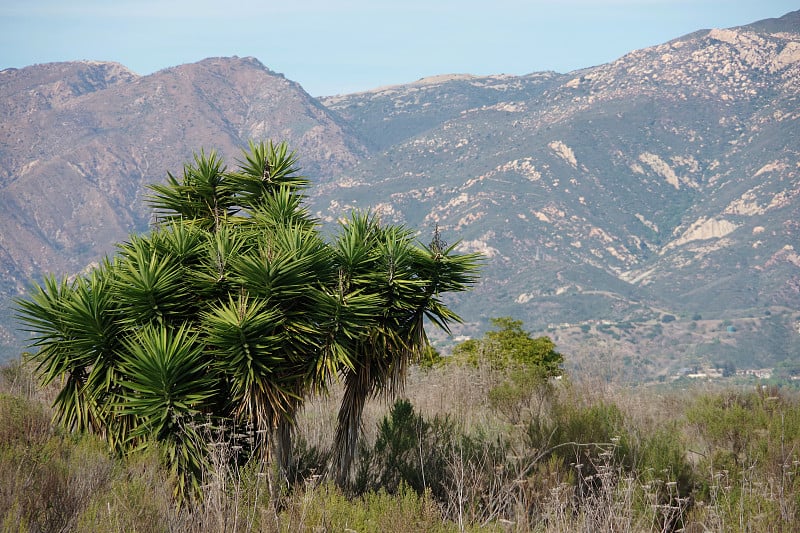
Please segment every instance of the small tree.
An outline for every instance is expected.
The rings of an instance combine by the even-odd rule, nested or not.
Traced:
[[[518,423],[526,409],[533,409],[533,400],[537,399],[540,406],[549,388],[550,379],[562,375],[563,356],[555,350],[555,345],[549,337],[543,336],[534,338],[522,329],[522,322],[508,317],[491,319],[494,329],[490,330],[479,340],[472,339],[459,344],[453,349],[453,358],[457,361],[464,361],[472,365],[487,364],[496,378],[488,392],[490,404],[512,423]]]
[[[522,329],[522,321],[507,317],[491,318],[493,329],[486,332],[482,339],[469,339],[455,346],[453,352],[454,360],[461,361],[476,365],[482,362],[490,364],[494,369],[501,371],[523,367],[539,368],[545,377],[555,377],[562,374],[563,355],[555,351],[555,345],[549,337],[545,336],[534,338]]]

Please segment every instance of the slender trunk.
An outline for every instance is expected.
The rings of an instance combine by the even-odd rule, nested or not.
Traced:
[[[348,483],[353,462],[356,455],[356,449],[360,432],[362,417],[367,398],[371,393],[371,381],[369,375],[369,367],[367,366],[354,371],[349,371],[345,378],[345,389],[339,413],[334,446],[332,471],[338,486],[344,488]]]
[[[288,419],[286,416],[281,416],[278,422],[275,433],[275,440],[276,460],[277,460],[282,483],[287,485],[291,484],[294,466],[294,460],[292,450],[292,440],[293,422],[295,413],[293,411]]]

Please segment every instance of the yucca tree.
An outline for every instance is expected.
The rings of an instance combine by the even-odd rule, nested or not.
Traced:
[[[227,176],[233,182],[238,205],[251,209],[262,203],[265,198],[272,195],[278,190],[289,191],[299,198],[301,193],[309,184],[309,180],[300,174],[295,152],[290,152],[286,143],[275,144],[271,142],[258,144],[250,141],[248,150],[243,151],[243,158],[238,160],[239,168]]]
[[[276,459],[287,476],[291,465],[291,437],[297,413],[311,392],[325,392],[333,380],[341,379],[345,389],[334,446],[337,478],[344,484],[351,464],[364,405],[372,395],[394,392],[402,384],[407,366],[426,347],[425,320],[445,328],[458,318],[439,298],[439,293],[464,291],[474,280],[478,257],[445,250],[437,236],[429,248],[415,243],[412,232],[400,226],[384,226],[371,214],[353,214],[331,245],[322,239],[318,224],[303,206],[303,192],[309,181],[298,173],[296,156],[284,144],[252,143],[231,172],[215,152],[197,154],[179,178],[169,174],[165,184],[155,185],[149,202],[158,214],[156,227],[119,245],[116,255],[84,275],[59,281],[49,276],[16,306],[22,322],[32,334],[33,355],[43,383],[62,382],[55,404],[56,418],[71,429],[100,432],[120,452],[160,444],[174,473],[178,500],[197,492],[206,462],[208,434],[227,436],[249,433],[261,460]]]
[[[367,213],[356,213],[344,224],[336,245],[336,257],[342,291],[346,293],[370,295],[379,312],[360,323],[359,334],[349,340],[346,363],[341,366],[344,389],[335,438],[333,466],[337,484],[346,485],[355,452],[365,403],[368,399],[380,394],[394,395],[403,386],[408,365],[422,355],[429,343],[424,328],[426,319],[449,332],[449,324],[461,319],[439,300],[440,293],[448,291],[463,291],[475,281],[479,258],[476,254],[454,254],[455,247],[446,248],[436,228],[433,242],[427,247],[416,244],[411,231],[401,226],[382,226],[374,215]]]
[[[215,190],[225,192],[228,208],[223,219],[210,210],[196,212],[189,219],[187,210],[173,209],[174,199],[186,193],[174,183],[156,189],[150,203],[169,218],[181,217],[210,232],[195,271],[187,274],[194,286],[193,294],[209,305],[201,309],[198,318],[207,357],[219,372],[226,385],[225,410],[241,427],[250,429],[264,459],[275,446],[283,472],[288,472],[291,429],[295,414],[305,396],[309,380],[304,369],[318,352],[314,297],[320,292],[307,290],[322,283],[325,246],[319,237],[316,225],[302,206],[302,194],[308,180],[298,174],[295,154],[289,152],[285,144],[251,144],[235,171],[223,173]],[[179,186],[197,188],[190,173]],[[207,187],[191,195],[200,196]],[[273,442],[276,432],[281,438]],[[197,168],[209,167],[198,163]]]

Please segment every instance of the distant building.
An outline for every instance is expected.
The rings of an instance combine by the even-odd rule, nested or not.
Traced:
[[[760,379],[770,379],[774,369],[768,368],[766,369],[748,369],[741,372],[742,375],[753,376]]]

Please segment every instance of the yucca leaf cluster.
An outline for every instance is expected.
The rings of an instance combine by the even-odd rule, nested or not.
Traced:
[[[209,435],[246,439],[241,453],[267,461],[274,458],[284,471],[291,466],[290,437],[296,414],[310,394],[326,391],[334,380],[342,380],[345,390],[334,446],[333,472],[342,483],[347,479],[365,400],[401,386],[407,365],[429,346],[424,327],[428,321],[445,329],[459,318],[441,299],[443,293],[465,291],[475,282],[480,258],[445,246],[437,231],[430,246],[419,244],[410,228],[382,224],[374,214],[359,211],[345,216],[331,242],[324,239],[319,224],[302,204],[309,181],[299,174],[296,155],[284,144],[252,143],[232,171],[215,152],[196,154],[179,177],[169,174],[164,184],[153,185],[149,199],[157,220],[150,231],[119,244],[116,253],[85,273],[67,278],[47,277],[16,303],[18,317],[31,336],[31,355],[43,385],[58,384],[54,408],[57,420],[70,430],[100,433],[119,453],[156,444],[164,450],[176,478],[175,495],[180,500],[199,491],[209,452]]]

